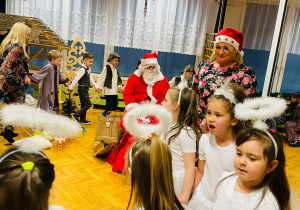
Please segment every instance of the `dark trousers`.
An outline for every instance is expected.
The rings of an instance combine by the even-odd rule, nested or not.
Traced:
[[[89,87],[85,86],[78,86],[78,92],[81,104],[81,106],[80,110],[76,113],[73,115],[80,118],[80,121],[82,121],[86,120],[86,114],[87,110],[91,107],[91,102],[90,100],[88,90],[89,92]]]
[[[119,101],[118,100],[118,96],[116,95],[105,95],[106,103],[105,110],[105,114],[114,110],[116,110]]]

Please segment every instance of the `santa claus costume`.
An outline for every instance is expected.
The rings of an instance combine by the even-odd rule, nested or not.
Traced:
[[[160,104],[164,101],[166,93],[170,87],[167,79],[163,75],[160,71],[160,67],[157,61],[158,57],[156,53],[147,53],[142,60],[137,70],[132,74],[128,80],[124,90],[123,99],[126,105],[125,117],[126,113],[138,106],[142,103],[149,103]],[[131,134],[126,131],[123,125],[123,118],[120,123],[120,126],[124,132],[125,132],[119,145],[116,146],[111,152],[107,159],[107,161],[113,165],[112,169],[114,172],[123,171],[125,163],[125,156],[129,146],[137,140]],[[145,119],[148,123],[153,124],[157,124],[157,119],[154,117],[150,117]]]

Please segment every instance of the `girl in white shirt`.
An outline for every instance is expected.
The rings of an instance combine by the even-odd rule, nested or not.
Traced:
[[[175,192],[179,200],[183,204],[188,204],[194,180],[195,172],[196,143],[200,136],[198,131],[199,127],[197,121],[198,117],[196,93],[190,88],[186,87],[180,90],[176,87],[168,90],[164,102],[161,104],[173,114],[173,124],[165,135],[162,135],[162,140],[168,144],[172,154],[173,179]]]
[[[247,97],[243,87],[233,83],[227,86],[223,86],[215,91],[214,95],[210,99],[207,109],[206,120],[209,132],[208,134],[203,134],[199,143],[199,159],[193,189],[193,194],[188,206],[194,209],[212,209],[216,198],[215,191],[217,185],[223,172],[226,171],[234,171],[234,166],[233,162],[235,154],[235,141],[238,131],[243,128],[243,122],[236,119],[234,113],[234,107],[237,102],[242,102]]]
[[[289,186],[285,172],[285,158],[282,143],[278,134],[273,130],[265,131],[254,128],[244,130],[237,138],[236,143],[236,153],[234,161],[236,172],[223,173],[222,178],[217,188],[217,198],[215,204],[214,209],[231,210],[236,209],[251,210],[256,209],[263,210],[261,209],[267,210],[271,209],[276,210],[283,210],[290,209],[289,198],[290,200],[290,195]]]
[[[137,142],[133,144],[127,155],[125,168],[128,180],[131,186],[131,194],[127,209],[150,210],[156,209],[175,210],[182,210],[184,209],[178,200],[175,194],[173,185],[172,174],[171,153],[168,147],[156,134],[152,134],[152,136],[147,138],[140,138]],[[130,205],[132,200],[133,200],[132,205]]]

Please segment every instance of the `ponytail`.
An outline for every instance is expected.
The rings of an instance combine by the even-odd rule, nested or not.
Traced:
[[[131,169],[131,184],[132,186],[131,195],[127,209],[129,209],[130,204],[133,193],[133,190],[135,193],[135,198],[134,207],[142,207],[146,210],[158,209],[169,210],[177,209],[184,210],[175,194],[173,182],[172,169],[172,160],[171,153],[168,147],[157,135],[153,134],[151,140],[145,139],[141,139],[133,145],[131,151],[128,153],[126,162]],[[132,153],[132,164],[129,163],[129,154]]]

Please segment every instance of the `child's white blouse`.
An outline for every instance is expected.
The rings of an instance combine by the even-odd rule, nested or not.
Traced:
[[[235,172],[224,172],[220,180],[228,176],[231,176],[220,183],[220,184],[217,188],[217,198],[214,207],[215,210],[221,209],[224,210],[232,210],[236,209],[251,210],[255,209],[260,210],[279,210],[279,207],[277,203],[276,199],[270,190],[268,189],[262,201],[258,207],[257,206],[261,199],[262,195],[262,189],[256,191],[248,194],[239,193],[234,190],[235,186],[238,176]]]

